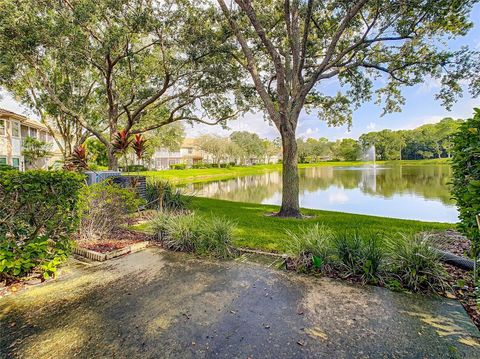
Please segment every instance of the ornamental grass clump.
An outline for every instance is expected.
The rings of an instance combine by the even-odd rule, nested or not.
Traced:
[[[381,267],[384,259],[384,255],[382,251],[382,246],[381,237],[375,233],[361,233],[357,231],[346,231],[336,235],[333,244],[333,249],[336,263],[343,276],[360,276],[364,282],[377,283],[381,276]]]
[[[316,224],[313,226],[308,228],[302,227],[298,233],[289,231],[287,231],[287,234],[290,238],[290,242],[287,250],[288,254],[292,257],[290,265],[298,271],[303,272],[318,270],[322,271],[332,264],[332,242],[334,238],[334,231],[323,225]]]
[[[447,285],[448,274],[440,262],[441,255],[437,250],[438,244],[433,236],[429,234],[400,234],[391,238],[386,241],[386,249],[388,257],[388,271],[393,280],[399,280],[403,287],[413,291],[444,291]]]
[[[219,258],[227,258],[232,257],[235,253],[232,247],[235,227],[232,222],[224,218],[216,218],[199,216],[194,213],[181,213],[161,212],[152,222],[152,227],[154,231],[156,239],[162,242],[165,247],[174,251],[193,252],[200,255],[207,255]]]

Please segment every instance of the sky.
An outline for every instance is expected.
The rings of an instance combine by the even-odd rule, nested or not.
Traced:
[[[301,112],[297,133],[297,137],[312,138],[327,137],[330,141],[345,138],[357,138],[363,133],[385,129],[412,129],[424,124],[439,122],[443,117],[467,118],[472,115],[474,107],[480,107],[480,98],[474,99],[466,92],[448,112],[435,97],[439,89],[439,82],[432,79],[426,79],[425,83],[412,87],[404,87],[403,92],[406,102],[400,113],[388,114],[382,117],[382,108],[371,101],[363,104],[360,108],[353,113],[353,124],[350,129],[346,126],[330,127],[324,122],[318,119],[315,113],[308,114]],[[223,129],[219,126],[211,126],[200,124],[191,125],[185,124],[187,137],[195,137],[202,134],[211,133],[222,135],[227,135],[233,131],[239,131],[244,130],[257,133],[260,137],[273,139],[279,136],[275,127],[264,120],[264,113],[248,113],[236,120],[228,122],[228,129]],[[475,25],[466,36],[449,41],[447,46],[451,49],[457,49],[466,44],[472,49],[480,50],[480,4],[476,4],[470,16]],[[22,106],[6,93],[0,91],[0,107],[35,118],[32,112]],[[337,86],[335,81],[320,85],[328,92]]]

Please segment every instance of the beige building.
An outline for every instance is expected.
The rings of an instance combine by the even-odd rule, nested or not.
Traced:
[[[205,161],[207,157],[205,153],[195,144],[195,139],[191,138],[186,138],[178,151],[171,151],[162,148],[155,151],[154,155],[152,159],[152,166],[156,169],[169,169],[171,165],[176,164],[185,164],[190,167],[192,164],[200,162]]]
[[[28,118],[22,115],[0,108],[0,164],[8,164],[21,170],[25,170],[25,161],[22,152],[22,144],[24,139],[28,137],[32,137],[51,144],[51,155],[36,165],[37,168],[46,168],[54,164],[55,161],[61,159],[61,153],[56,143],[44,125],[37,121]]]

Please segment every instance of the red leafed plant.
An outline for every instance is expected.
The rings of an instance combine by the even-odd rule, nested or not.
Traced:
[[[79,171],[88,170],[88,153],[85,144],[81,144],[76,146],[73,151],[69,159],[65,163],[65,168],[69,170]]]
[[[133,148],[139,160],[143,157],[146,147],[145,143],[148,141],[140,134],[136,134],[132,144],[132,148]]]
[[[120,131],[119,131],[115,134],[112,142],[112,146],[114,147],[117,152],[124,153],[126,152],[132,141],[131,137],[130,139],[130,135],[125,129]]]

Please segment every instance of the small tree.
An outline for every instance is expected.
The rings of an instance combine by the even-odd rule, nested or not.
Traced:
[[[22,155],[24,156],[27,169],[32,169],[42,167],[43,163],[40,161],[51,155],[51,144],[37,139],[32,137],[28,137],[24,139],[22,147]]]
[[[476,222],[476,215],[480,213],[480,109],[476,108],[473,118],[467,120],[461,124],[457,133],[453,138],[454,145],[453,149],[452,166],[453,170],[452,193],[456,201],[460,217],[459,229],[472,240],[474,244],[472,248],[475,254],[480,250],[480,232]]]

